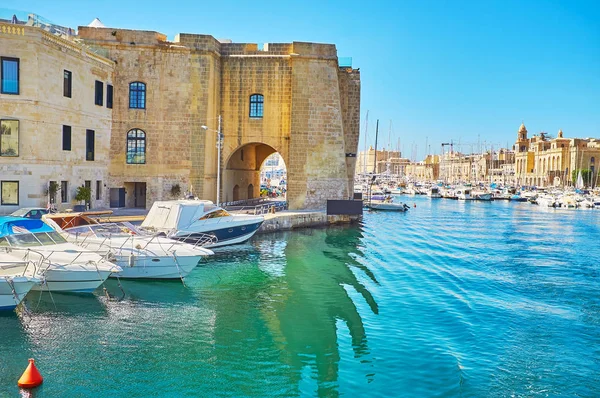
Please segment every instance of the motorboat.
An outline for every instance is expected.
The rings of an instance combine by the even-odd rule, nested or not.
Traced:
[[[36,285],[40,283],[40,280],[36,278],[19,275],[13,276],[0,276],[0,311],[12,310],[21,303],[29,291]],[[3,266],[0,262],[0,274],[3,270]]]
[[[255,234],[264,221],[264,217],[244,214],[233,214],[207,200],[176,200],[172,201],[156,201],[140,226],[148,231],[162,233],[170,238],[189,243],[196,244],[201,240],[204,247],[217,247],[246,242]]]
[[[474,196],[476,200],[485,201],[491,201],[492,199],[492,194],[487,192],[476,192],[478,193],[474,193],[473,197]]]
[[[458,199],[459,200],[473,200],[476,198],[471,195],[471,189],[466,187],[458,187],[455,192]]]
[[[193,245],[148,233],[127,222],[120,222],[100,223],[89,216],[93,213],[66,213],[62,214],[48,214],[43,217],[44,221],[51,226],[70,242],[88,250],[94,251],[120,266],[123,270],[117,275],[120,278],[183,279],[195,268],[202,259],[215,253],[199,244]]]
[[[370,201],[365,204],[366,207],[372,210],[398,211],[403,212],[407,211],[410,207],[406,204],[401,202],[395,202],[391,196],[373,196]]]
[[[441,198],[442,196],[440,192],[439,187],[435,186],[431,186],[427,191],[427,196],[429,196],[431,198]]]
[[[120,267],[108,261],[98,254],[85,250],[67,241],[57,232],[41,220],[9,216],[0,218],[0,256],[3,262],[31,262],[35,266],[27,267],[24,276],[41,279],[42,284],[33,286],[32,290],[88,293],[92,292],[102,284],[112,273],[117,273],[123,271]]]

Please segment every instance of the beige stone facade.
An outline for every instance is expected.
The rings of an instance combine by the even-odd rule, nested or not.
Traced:
[[[406,176],[409,181],[432,182],[436,182],[439,178],[439,174],[440,160],[438,155],[427,155],[424,161],[420,162],[413,162],[409,164],[406,168]]]
[[[365,151],[360,151],[357,158],[355,173],[358,174],[369,174],[374,172],[375,168],[375,159],[377,159],[378,166],[377,167],[377,173],[384,173],[387,169],[387,163],[404,163],[404,161],[399,161],[399,159],[403,159],[400,151],[395,151],[383,149],[375,151],[374,147],[370,147]],[[391,174],[403,175],[392,170],[391,170]],[[381,163],[384,165],[382,169]]]
[[[114,191],[124,189],[126,206],[149,206],[154,200],[168,198],[174,184],[204,199],[216,199],[218,116],[222,116],[220,129],[223,135],[221,166],[221,201],[243,200],[259,195],[261,165],[270,153],[279,152],[287,167],[289,204],[292,209],[325,207],[326,199],[348,198],[353,191],[352,180],[359,132],[360,76],[357,70],[338,67],[337,52],[334,45],[296,42],[283,44],[269,43],[260,48],[255,44],[221,42],[208,35],[181,34],[171,43],[160,33],[117,29],[80,27],[78,33],[81,40],[100,54],[115,61],[114,86],[115,99],[112,123],[110,185]],[[145,138],[145,162],[131,162],[128,156],[128,136],[133,131],[142,131]],[[131,106],[131,83],[144,83],[146,101],[143,108]],[[261,100],[260,114],[252,114],[255,96]]]
[[[515,151],[515,177],[517,184],[542,187],[557,186],[568,186],[573,185],[572,170],[590,170],[592,176],[589,185],[596,186],[598,182],[598,163],[600,159],[600,141],[595,139],[565,138],[561,129],[555,139],[549,139],[544,132],[529,138],[526,127],[522,124],[519,129],[514,147]]]
[[[75,43],[35,27],[0,23],[0,56],[2,60],[3,76],[0,97],[0,118],[2,126],[2,139],[0,143],[0,180],[2,184],[0,195],[0,213],[5,214],[21,207],[46,207],[48,200],[47,189],[51,180],[63,188],[53,199],[59,209],[73,208],[76,188],[87,183],[91,189],[91,207],[108,207],[108,185],[109,151],[112,110],[107,107],[107,86],[113,83],[114,66],[112,62]],[[96,105],[96,84],[102,84],[102,105]],[[66,91],[65,84],[66,74],[70,80],[70,93]]]

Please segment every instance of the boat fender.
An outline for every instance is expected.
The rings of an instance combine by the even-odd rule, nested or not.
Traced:
[[[127,264],[131,267],[134,267],[135,265],[135,255],[131,254],[129,257],[129,264]]]
[[[415,209],[417,207],[416,203],[414,203],[413,206]]]

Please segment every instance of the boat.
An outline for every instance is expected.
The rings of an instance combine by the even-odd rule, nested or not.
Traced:
[[[410,207],[406,204],[401,202],[394,202],[392,196],[382,197],[377,197],[373,196],[371,201],[367,202],[365,206],[370,209],[373,210],[398,211],[403,212],[407,211]]]
[[[121,268],[93,252],[84,250],[77,246],[68,242],[57,232],[41,220],[9,216],[0,218],[0,253],[4,262],[32,262],[36,267],[28,267],[24,276],[40,279],[43,283],[33,286],[32,290],[59,292],[68,292],[91,293],[97,288],[113,273],[122,272]]]
[[[49,214],[43,217],[44,221],[51,226],[70,242],[88,250],[94,251],[120,266],[123,270],[118,274],[118,278],[183,279],[193,270],[202,259],[215,253],[199,244],[193,245],[159,236],[152,235],[127,222],[120,222],[100,223],[90,217],[93,213],[79,213]]]
[[[207,200],[174,200],[172,201],[156,201],[142,223],[141,227],[146,230],[163,234],[172,239],[194,244],[201,243],[205,247],[210,248],[242,243],[250,239],[264,222],[264,218],[260,216],[237,214],[233,214]],[[210,239],[206,240],[208,234]]]
[[[492,199],[492,195],[491,193],[483,192],[477,192],[479,193],[474,193],[474,196],[476,200],[485,201],[491,201]]]
[[[40,280],[36,278],[19,275],[13,276],[0,276],[0,311],[12,310],[21,303],[29,291],[36,285],[40,283]],[[0,274],[3,270],[3,263],[0,266]]]
[[[476,198],[472,196],[471,195],[471,189],[466,187],[458,187],[455,192],[458,199],[459,200],[473,200]]]
[[[441,198],[442,196],[440,192],[439,187],[435,186],[431,186],[427,191],[427,196],[429,196],[431,198]]]

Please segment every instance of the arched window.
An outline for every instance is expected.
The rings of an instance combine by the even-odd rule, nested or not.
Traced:
[[[127,134],[127,155],[126,160],[127,164],[146,164],[146,136],[145,132],[139,129],[131,129]]]
[[[264,99],[263,95],[259,94],[254,94],[250,96],[250,102],[249,117],[254,118],[262,118],[263,116],[263,111]]]
[[[590,163],[593,164],[595,164],[595,157],[591,157],[590,159]]]
[[[136,109],[146,109],[146,84],[141,82],[133,82],[129,84],[129,108]]]

